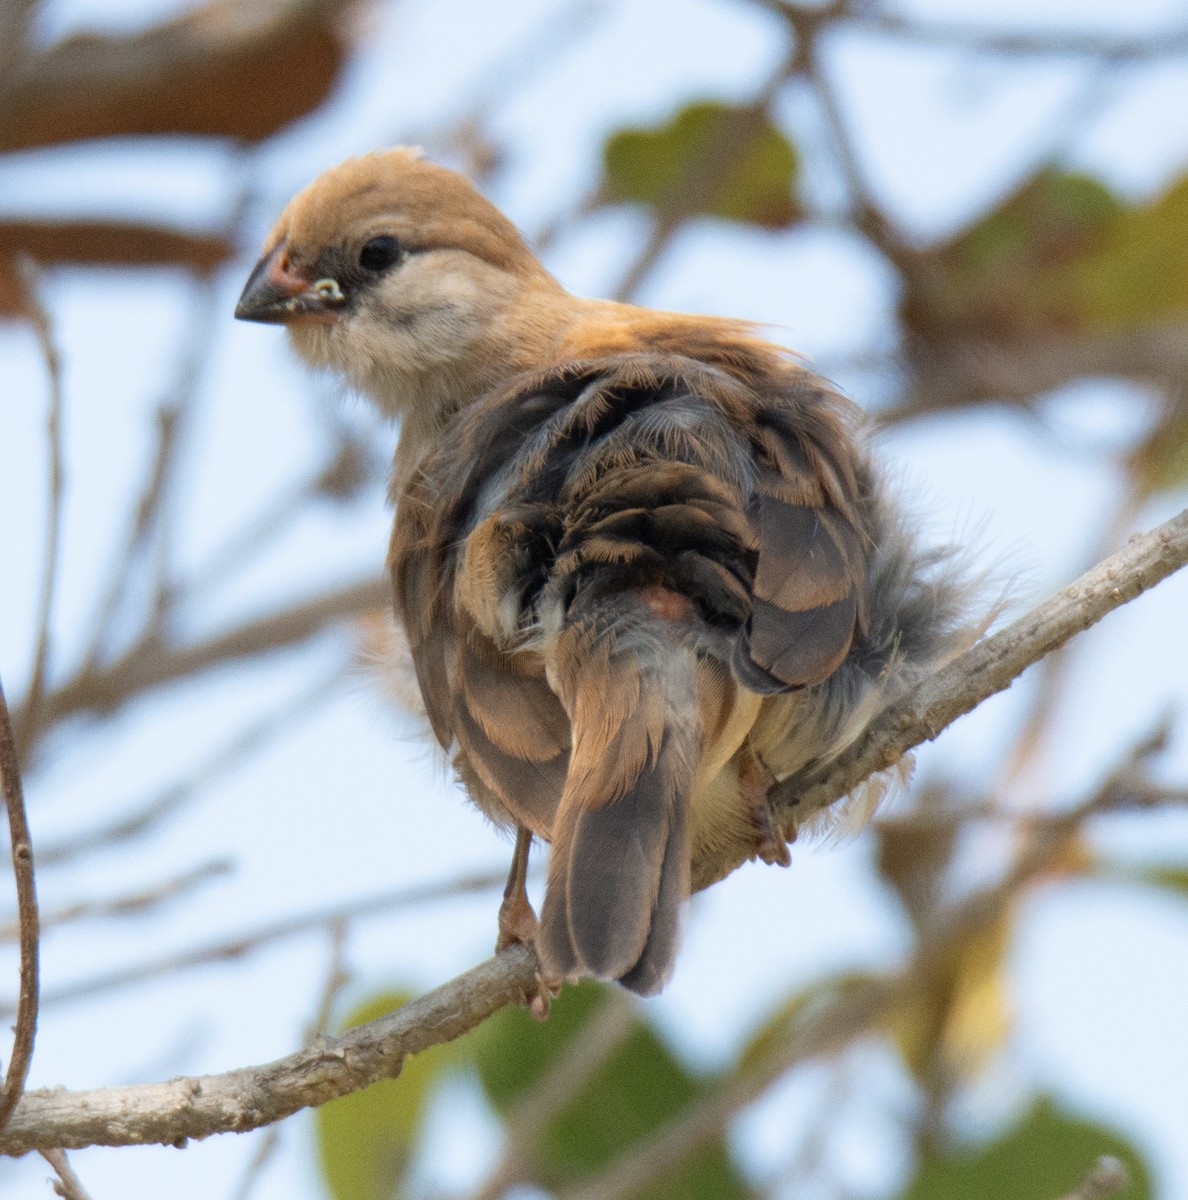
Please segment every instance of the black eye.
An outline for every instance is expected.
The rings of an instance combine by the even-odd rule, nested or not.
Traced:
[[[372,272],[382,272],[397,262],[400,257],[401,249],[397,239],[390,236],[381,236],[370,239],[363,247],[359,255],[359,264],[365,269]]]

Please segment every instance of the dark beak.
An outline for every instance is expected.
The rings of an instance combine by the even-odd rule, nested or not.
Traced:
[[[327,278],[314,281],[290,269],[285,245],[282,241],[271,253],[260,260],[252,272],[240,297],[234,315],[238,319],[263,323],[284,324],[301,319],[332,319],[334,312],[345,304],[346,299],[336,280]]]

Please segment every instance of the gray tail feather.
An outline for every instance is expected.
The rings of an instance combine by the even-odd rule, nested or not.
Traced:
[[[659,991],[671,973],[679,942],[682,908],[690,889],[689,811],[699,732],[693,656],[664,638],[654,644],[637,629],[611,653],[611,679],[625,671],[634,678],[616,694],[632,691],[637,702],[620,710],[618,728],[609,736],[600,712],[596,728],[586,731],[576,719],[570,772],[554,826],[548,888],[542,912],[538,947],[545,976],[559,980],[588,976],[617,981],[643,996]],[[592,686],[592,679],[575,679],[575,692]],[[570,706],[576,717],[590,708],[579,703]]]
[[[679,942],[682,906],[689,893],[688,804],[691,775],[686,766],[690,756],[666,738],[654,762],[648,765],[622,799],[579,812],[565,844],[554,844],[549,886],[542,914],[539,947],[545,974],[559,979],[587,975],[617,981],[642,996],[658,993],[671,973]]]

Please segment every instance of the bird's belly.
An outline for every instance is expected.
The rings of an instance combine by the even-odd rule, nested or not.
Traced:
[[[691,807],[691,850],[694,861],[703,854],[719,854],[733,846],[749,846],[755,834],[739,792],[739,773],[738,752],[746,740],[758,716],[762,698],[741,688],[734,688],[731,710],[719,733],[708,743],[703,751],[694,782]]]

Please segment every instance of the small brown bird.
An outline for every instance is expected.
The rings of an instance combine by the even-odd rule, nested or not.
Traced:
[[[571,296],[546,272],[512,224],[461,177],[406,148],[348,160],[294,197],[272,231],[235,311],[242,319],[285,324],[301,357],[336,372],[402,423],[390,493],[397,509],[388,563],[430,724],[474,801],[497,824],[517,828],[517,848],[500,918],[501,940],[535,941],[547,982],[596,975],[647,995],[660,989],[672,970],[693,859],[734,849],[786,865],[789,851],[765,801],[771,783],[812,771],[857,737],[890,689],[900,689],[958,649],[965,590],[945,555],[921,551],[874,470],[856,409],[746,322],[660,312]],[[532,834],[553,843],[539,930],[523,887]]]

